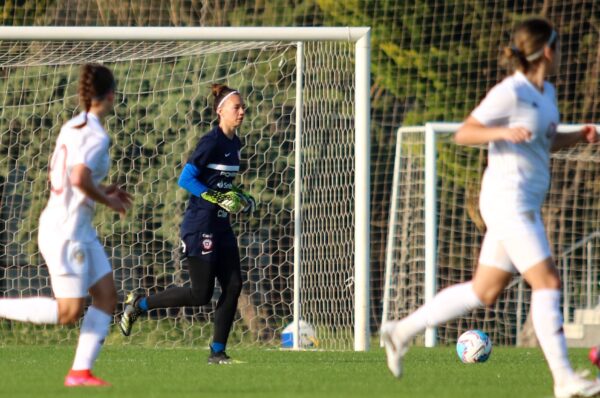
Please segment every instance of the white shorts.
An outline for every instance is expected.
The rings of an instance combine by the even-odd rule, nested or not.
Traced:
[[[53,292],[56,298],[78,298],[87,297],[89,288],[107,274],[113,272],[103,247],[98,240],[83,242],[68,240],[57,240],[55,236],[40,233],[38,239],[40,251],[45,260],[49,270]]]
[[[481,249],[479,263],[488,266],[492,266],[513,273],[518,272],[522,274],[532,266],[551,256],[551,251],[539,211],[533,211],[501,216],[482,212],[487,229]]]

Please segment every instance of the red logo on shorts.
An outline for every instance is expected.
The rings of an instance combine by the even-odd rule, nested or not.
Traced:
[[[202,248],[202,253],[203,255],[211,253],[213,249],[213,243],[212,234],[202,234],[202,242],[201,240]]]

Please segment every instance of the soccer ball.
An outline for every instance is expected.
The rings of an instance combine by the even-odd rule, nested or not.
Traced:
[[[306,321],[300,320],[299,329],[299,337],[300,335],[299,346],[301,348],[317,348],[319,344],[314,327]],[[282,333],[281,342],[282,348],[293,348],[293,334],[295,330],[295,323],[293,322],[286,326]]]
[[[459,359],[464,363],[479,363],[487,361],[492,351],[492,344],[487,334],[479,330],[470,330],[465,332],[459,337],[456,348]]]
[[[600,368],[600,346],[595,346],[590,349],[589,354],[589,358],[593,365],[594,365]]]

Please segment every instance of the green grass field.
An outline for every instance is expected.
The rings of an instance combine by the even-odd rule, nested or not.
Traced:
[[[71,364],[74,348],[67,346],[47,347],[25,346],[9,346],[0,348],[0,397],[178,397],[259,397],[263,398],[288,397],[395,397],[486,397],[552,397],[551,379],[541,352],[535,349],[495,348],[490,360],[486,364],[468,365],[461,364],[451,347],[428,349],[418,347],[411,349],[406,358],[406,373],[402,380],[395,380],[386,369],[384,352],[379,348],[367,353],[341,352],[288,352],[276,350],[246,349],[231,349],[230,354],[244,363],[226,366],[210,366],[206,364],[207,351],[195,349],[157,349],[137,347],[112,346],[105,348],[96,366],[96,374],[113,383],[113,387],[101,389],[78,388],[68,389],[62,386],[63,377]],[[587,350],[571,350],[571,357],[575,366],[592,370],[586,358]]]

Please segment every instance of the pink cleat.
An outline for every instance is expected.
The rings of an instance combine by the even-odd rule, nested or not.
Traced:
[[[600,345],[591,348],[588,356],[590,361],[596,366],[600,368]]]
[[[64,385],[67,387],[78,387],[82,386],[91,387],[107,387],[111,386],[111,384],[103,380],[92,375],[91,371],[89,370],[70,370],[68,374],[65,379]]]

